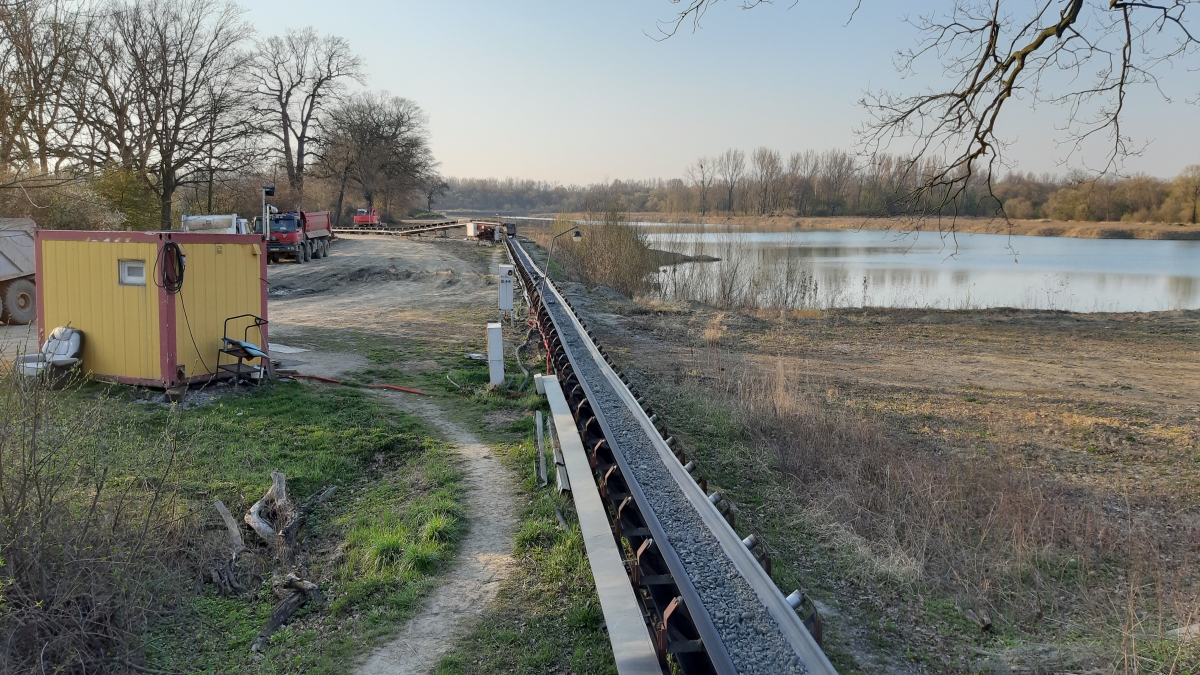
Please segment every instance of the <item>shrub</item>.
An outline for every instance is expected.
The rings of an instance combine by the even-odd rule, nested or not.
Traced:
[[[167,485],[175,463],[176,443],[170,424],[156,445],[148,445],[120,429],[104,411],[103,397],[79,403],[70,393],[50,390],[39,381],[10,373],[3,377],[0,399],[0,636],[0,673],[97,672],[135,668],[140,659],[140,633],[147,619],[179,585],[170,579],[174,551],[183,550],[190,521]]]

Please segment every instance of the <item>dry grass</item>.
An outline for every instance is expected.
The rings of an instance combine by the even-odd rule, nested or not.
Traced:
[[[842,403],[838,388],[806,379],[783,359],[761,361],[737,357],[710,350],[717,388],[737,410],[741,434],[783,474],[809,512],[832,527],[833,538],[863,564],[862,576],[914,589],[931,587],[954,597],[959,606],[994,619],[996,632],[1098,641],[1125,672],[1186,672],[1188,652],[1180,642],[1167,640],[1167,630],[1200,618],[1200,520],[1194,510],[1171,500],[1080,491],[997,457],[971,453],[949,453],[895,441],[874,421]],[[693,394],[710,398],[713,390],[707,386]]]
[[[657,255],[648,247],[644,231],[625,221],[623,215],[615,211],[610,211],[600,216],[590,217],[578,223],[582,234],[581,242],[574,243],[569,235],[558,237],[552,253],[552,264],[563,270],[568,278],[592,288],[602,286],[610,288],[630,297],[645,294],[651,290],[650,276],[657,268]],[[559,218],[548,228],[529,228],[530,237],[544,248],[549,249],[552,236],[569,229],[577,223]]]

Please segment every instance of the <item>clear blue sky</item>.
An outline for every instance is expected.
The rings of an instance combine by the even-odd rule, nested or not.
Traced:
[[[347,37],[367,62],[369,86],[413,99],[430,114],[433,149],[445,175],[515,177],[582,183],[617,178],[677,177],[696,156],[764,145],[784,151],[851,147],[865,113],[855,104],[867,87],[904,88],[891,63],[896,50],[912,46],[916,32],[901,21],[901,13],[948,5],[950,0],[866,0],[854,22],[846,25],[853,2],[804,1],[789,11],[787,1],[745,12],[731,0],[711,11],[696,34],[687,29],[663,43],[652,40],[658,20],[671,18],[674,7],[666,0],[399,0],[251,0],[247,17],[264,36],[306,26]],[[1176,69],[1175,103],[1168,105],[1148,91],[1133,105],[1127,129],[1137,142],[1151,141],[1144,156],[1130,160],[1125,169],[1171,177],[1187,164],[1200,163],[1200,107],[1182,100],[1196,95],[1196,73]],[[1017,142],[1009,152],[1021,170],[1063,172],[1064,150],[1053,145],[1062,111],[1024,108],[1009,119],[1003,135]]]

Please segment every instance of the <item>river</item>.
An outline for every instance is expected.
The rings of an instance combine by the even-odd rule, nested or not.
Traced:
[[[714,301],[740,299],[741,304],[788,305],[795,307],[920,307],[954,309],[1005,307],[1093,312],[1142,312],[1200,308],[1200,241],[1130,240],[967,234],[948,236],[867,230],[815,231],[740,231],[718,226],[642,223],[653,247],[688,254],[703,254],[722,258],[720,262],[690,263],[664,268],[658,276],[665,293]]]

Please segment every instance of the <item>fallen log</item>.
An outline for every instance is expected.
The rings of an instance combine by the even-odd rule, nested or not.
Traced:
[[[311,599],[320,600],[320,593],[317,585],[299,578],[294,574],[289,574],[276,590],[277,595],[284,591],[282,600],[276,605],[263,628],[252,644],[251,651],[255,653],[263,651],[269,643],[271,636],[280,628],[285,625],[292,615]]]

